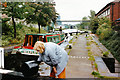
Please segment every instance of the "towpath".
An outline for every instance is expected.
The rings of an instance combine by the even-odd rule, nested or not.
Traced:
[[[66,78],[94,78],[91,74],[93,70],[92,67],[90,60],[87,59],[89,59],[88,54],[88,52],[86,48],[86,40],[85,35],[79,35],[77,40],[76,41],[76,42],[73,46],[72,50],[71,50],[69,55],[69,59],[66,69]]]

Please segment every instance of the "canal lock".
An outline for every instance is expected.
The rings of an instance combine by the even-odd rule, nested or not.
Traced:
[[[120,64],[115,58],[103,57],[102,58],[102,59],[111,73],[120,73]]]

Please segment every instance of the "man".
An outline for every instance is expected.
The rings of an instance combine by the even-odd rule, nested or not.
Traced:
[[[39,56],[38,61],[42,62],[42,61],[51,66],[51,72],[50,77],[52,77],[65,78],[65,68],[67,64],[68,60],[68,56],[66,51],[57,44],[50,42],[45,43],[40,41],[37,41],[35,44],[33,49],[39,52]]]
[[[62,33],[62,26],[61,25],[59,30],[61,35]]]

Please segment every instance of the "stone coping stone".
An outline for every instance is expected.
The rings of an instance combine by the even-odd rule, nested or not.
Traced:
[[[6,74],[10,75],[19,76],[23,77],[23,74],[21,72],[17,72],[12,70],[0,69],[0,74]]]
[[[115,68],[115,72],[117,73],[120,73],[120,68]]]
[[[98,70],[101,75],[103,76],[114,77],[118,77],[118,73],[111,73],[104,62],[101,57],[95,57],[95,61],[98,66]]]
[[[120,64],[116,59],[115,58],[115,63],[118,64]]]
[[[115,64],[115,68],[120,68],[120,64]]]

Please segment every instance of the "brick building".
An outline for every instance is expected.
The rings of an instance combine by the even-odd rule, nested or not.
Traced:
[[[109,19],[113,22],[116,22],[114,21],[120,18],[120,0],[114,0],[114,1],[109,3],[98,12],[95,16],[99,18],[104,17],[106,17],[111,18]]]

